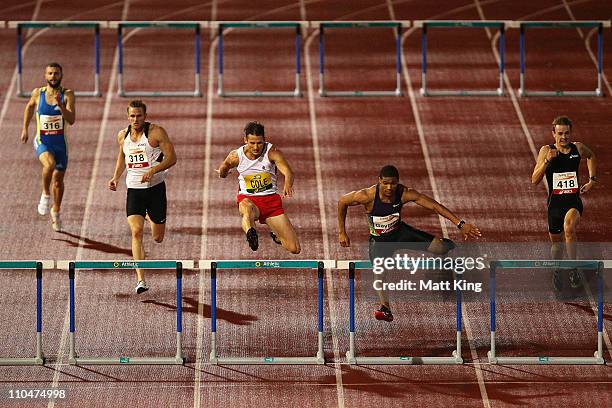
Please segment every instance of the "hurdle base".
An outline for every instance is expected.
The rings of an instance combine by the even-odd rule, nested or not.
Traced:
[[[44,357],[40,358],[34,357],[36,358],[0,358],[0,366],[25,366],[40,365],[44,365],[45,361]]]
[[[321,365],[325,364],[324,358],[320,357],[220,357],[212,358],[211,356],[210,363],[220,365]]]
[[[394,96],[398,97],[402,96],[401,90],[387,91],[333,91],[319,90],[319,95],[322,97],[377,97]]]
[[[108,357],[88,357],[82,358],[81,357],[68,359],[71,365],[182,365],[186,362],[184,357]]]
[[[300,97],[302,96],[301,92],[296,90],[297,91],[249,91],[217,92],[218,96],[223,97]]]
[[[499,88],[495,90],[432,90],[421,88],[420,91],[421,96],[463,96],[504,96],[504,92],[503,89]]]
[[[595,96],[599,97],[603,96],[603,92],[599,89],[592,91],[526,91],[519,88],[519,97],[563,97],[567,96],[572,97],[591,97]]]
[[[605,360],[601,357],[596,356],[594,357],[556,357],[552,356],[530,357],[502,357],[494,356],[489,350],[488,355],[489,363],[493,364],[516,365],[601,365],[605,364]]]

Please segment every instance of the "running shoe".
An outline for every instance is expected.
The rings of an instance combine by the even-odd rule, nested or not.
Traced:
[[[45,194],[41,195],[40,200],[38,206],[38,213],[41,215],[46,215],[49,209],[50,197],[49,195],[43,195]]]
[[[51,215],[52,223],[52,227],[55,232],[61,232],[62,230],[62,222],[60,217],[60,213],[59,212],[55,213],[52,209],[50,213]]]
[[[248,242],[250,247],[253,251],[257,251],[258,247],[258,237],[257,233],[255,229],[251,227],[247,232],[246,234],[246,238]]]
[[[381,320],[389,322],[393,322],[393,316],[390,309],[387,307],[383,305],[381,305],[379,309],[374,312],[374,316],[377,320]]]
[[[135,290],[137,294],[141,294],[149,290],[149,288],[145,281],[139,281],[135,289]]]
[[[282,243],[281,241],[274,232],[270,231],[270,235],[274,242],[279,245],[282,245]]]
[[[583,280],[582,275],[577,269],[573,269],[569,271],[569,279],[570,287],[574,289],[580,288],[583,284]]]

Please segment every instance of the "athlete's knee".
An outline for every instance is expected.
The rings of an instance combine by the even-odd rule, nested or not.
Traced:
[[[564,233],[565,237],[573,237],[576,235],[577,229],[575,224],[571,222],[565,222],[564,225]]]
[[[142,240],[143,236],[143,227],[141,226],[130,226],[132,238],[136,240]]]
[[[290,253],[294,254],[298,254],[301,252],[301,248],[299,242],[295,241],[297,242],[291,242],[287,244],[286,248]]]

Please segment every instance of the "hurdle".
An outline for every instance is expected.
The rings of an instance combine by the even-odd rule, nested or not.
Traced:
[[[334,268],[336,262],[332,260],[220,260],[216,261],[208,260],[199,261],[199,269],[209,269],[211,273],[211,342],[210,363],[215,364],[226,364],[230,365],[237,364],[245,365],[258,364],[263,365],[286,364],[325,364],[323,348],[323,288],[324,268]],[[217,320],[216,311],[217,307],[216,294],[216,288],[217,270],[222,269],[281,269],[316,269],[318,282],[318,306],[317,311],[318,317],[317,352],[315,357],[277,357],[273,356],[257,357],[218,357],[217,352]]]
[[[36,270],[36,330],[35,357],[29,358],[0,357],[0,366],[15,365],[23,366],[26,365],[44,365],[45,359],[42,348],[42,275],[43,269],[49,269],[54,267],[54,261],[50,260],[38,261],[32,260],[30,261],[0,261],[0,269]]]
[[[413,356],[403,356],[387,357],[379,356],[369,357],[357,356],[355,336],[355,270],[372,269],[372,262],[364,260],[354,260],[348,261],[344,261],[337,261],[337,269],[345,270],[348,269],[349,273],[349,349],[346,353],[347,362],[352,365],[357,364],[366,365],[370,364],[391,365],[428,365],[432,364],[443,365],[454,365],[463,364],[463,360],[461,354],[462,312],[462,297],[460,289],[456,291],[456,348],[452,352],[450,357],[425,356],[421,357]]]
[[[323,97],[347,97],[376,96],[401,96],[401,37],[402,29],[411,26],[411,21],[401,21],[391,20],[389,21],[314,21],[310,23],[311,28],[319,29],[319,91],[319,95]],[[325,43],[324,36],[325,28],[391,28],[396,30],[395,52],[396,66],[396,86],[395,90],[389,91],[384,90],[378,91],[362,91],[358,90],[352,91],[327,91],[325,88]]]
[[[490,262],[490,278],[489,282],[490,296],[490,349],[488,353],[488,359],[490,364],[573,364],[577,365],[596,364],[606,364],[603,355],[603,280],[602,276],[604,268],[612,266],[612,262],[606,266],[603,261],[585,260],[501,260]],[[597,304],[598,308],[597,319],[597,348],[593,357],[566,357],[544,356],[519,356],[513,357],[497,356],[496,351],[496,270],[503,268],[532,269],[570,269],[577,268],[596,271],[598,297]]]
[[[495,20],[416,20],[413,27],[422,28],[422,36],[421,40],[422,50],[422,72],[421,76],[422,84],[420,91],[422,96],[504,96],[504,90],[505,54],[505,30],[506,26],[510,22]],[[500,57],[499,70],[499,79],[498,88],[494,90],[429,90],[427,87],[427,30],[434,27],[445,28],[459,28],[463,27],[472,28],[497,28],[500,34],[499,45],[499,53]]]
[[[117,29],[118,67],[118,88],[117,95],[124,97],[162,97],[166,96],[171,97],[202,97],[200,81],[201,37],[201,29],[208,26],[208,22],[198,21],[110,21],[108,27]],[[126,91],[124,87],[123,74],[124,63],[123,38],[123,30],[132,28],[149,28],[172,29],[194,29],[194,52],[195,56],[194,61],[195,71],[193,91]]]
[[[308,26],[307,22],[297,21],[260,21],[256,22],[242,21],[224,21],[222,22],[211,22],[211,27],[218,29],[218,44],[217,48],[218,58],[218,84],[217,95],[223,97],[301,97],[301,92],[300,80],[301,74],[301,48],[302,38],[301,29]],[[223,39],[223,31],[230,28],[251,29],[271,29],[294,28],[296,33],[295,40],[295,88],[291,91],[236,91],[228,92],[224,90],[223,79],[224,64]]]
[[[69,289],[70,293],[69,300],[70,317],[69,350],[69,363],[73,365],[153,365],[168,364],[182,365],[185,361],[182,352],[182,278],[183,268],[192,269],[194,264],[191,260],[140,260],[136,261],[106,260],[98,261],[90,260],[82,261],[58,261],[56,268],[69,271]],[[94,269],[135,269],[133,268],[150,269],[175,269],[177,278],[176,289],[176,355],[171,357],[132,357],[128,356],[108,357],[78,357],[76,350],[75,327],[75,275],[77,270]]]
[[[22,32],[24,28],[29,29],[64,28],[72,29],[85,28],[94,30],[94,61],[95,66],[94,79],[94,91],[75,91],[75,96],[96,97],[101,96],[100,87],[100,28],[106,28],[108,23],[100,21],[8,21],[8,28],[16,28],[17,36],[17,69],[18,73],[17,82],[17,97],[30,97],[30,93],[23,92],[23,81],[22,77],[23,65],[22,61],[23,57],[23,47]]]
[[[603,96],[602,83],[603,59],[603,27],[610,27],[610,20],[604,21],[514,21],[510,23],[510,27],[520,29],[520,81],[519,96],[599,96]],[[525,35],[525,31],[529,28],[597,28],[598,32],[597,39],[597,88],[593,91],[566,91],[562,90],[550,91],[527,91],[525,85],[526,58]]]

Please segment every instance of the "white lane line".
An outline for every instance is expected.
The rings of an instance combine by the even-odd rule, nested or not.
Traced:
[[[97,177],[102,149],[106,133],[106,128],[112,100],[112,90],[116,75],[115,67],[118,61],[118,51],[116,50],[112,66],[111,67],[112,71],[108,83],[102,120],[98,136],[97,144],[90,179],[81,229],[79,235],[81,237],[85,237],[88,228],[92,202],[94,193],[97,189]],[[54,373],[51,388],[57,388],[60,375],[68,338],[70,309],[68,304],[66,309],[63,328],[58,351],[56,364],[54,364]],[[84,246],[85,241],[81,238],[77,250],[75,258],[80,259]],[[122,20],[126,19],[129,7],[129,0],[126,0],[122,12]],[[55,405],[55,398],[48,401],[48,408],[53,408]]]
[[[317,193],[323,239],[324,259],[330,259],[329,229],[327,223],[326,208],[323,189],[323,180],[321,170],[320,150],[316,117],[314,87],[312,79],[312,74],[310,52],[310,46],[314,38],[319,33],[319,29],[309,34],[305,42],[304,53],[306,74],[308,93],[308,99],[311,131],[317,187]],[[332,336],[332,344],[334,356],[334,367],[336,379],[336,384],[338,404],[338,408],[344,408],[345,404],[344,390],[341,367],[341,358],[338,340],[334,333],[334,331],[337,326],[337,320],[335,308],[333,273],[326,273],[327,295],[329,306],[331,332]],[[305,21],[306,15],[301,17]]]
[[[432,187],[434,199],[439,202],[441,201],[438,187],[435,178],[423,127],[421,121],[416,98],[412,85],[411,78],[407,66],[405,55],[402,51],[401,55],[402,71],[406,83],[416,127],[426,166],[430,183]],[[477,362],[479,357],[476,349],[474,345],[474,337],[470,322],[465,308],[462,308],[463,324],[466,334],[471,355],[473,361]],[[491,406],[483,375],[482,370],[479,364],[474,364],[474,369],[483,405],[484,408],[490,408]],[[442,231],[444,237],[449,238],[445,217],[439,216],[439,220]],[[395,20],[395,14],[393,10],[393,4],[389,3],[390,18]],[[405,40],[414,30],[410,30],[403,35],[401,41],[403,51],[403,44]]]

